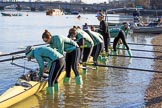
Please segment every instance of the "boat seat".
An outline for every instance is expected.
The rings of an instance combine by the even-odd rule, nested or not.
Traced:
[[[18,82],[14,84],[17,86],[22,86],[28,88],[32,87],[32,85],[26,82]]]

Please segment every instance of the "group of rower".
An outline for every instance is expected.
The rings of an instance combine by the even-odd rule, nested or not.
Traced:
[[[82,64],[84,68],[83,67],[83,71],[85,74],[87,70],[87,66],[88,59],[91,55],[93,58],[93,62],[94,66],[97,66],[98,62],[97,63],[98,59],[100,53],[105,53],[107,56],[109,52],[108,49],[109,44],[110,46],[110,39],[111,33],[116,34],[112,36],[115,37],[113,45],[113,53],[116,54],[116,46],[120,38],[126,47],[128,51],[129,55],[131,55],[131,53],[127,44],[125,40],[125,36],[127,32],[128,28],[127,23],[126,23],[119,29],[112,29],[109,35],[108,28],[108,27],[106,23],[103,19],[104,15],[102,13],[98,13],[97,16],[98,20],[100,21],[100,25],[98,30],[96,31],[94,27],[93,26],[86,28],[82,29],[78,26],[79,27],[73,26],[73,27],[69,29],[69,33],[67,37],[63,37],[58,35],[51,35],[51,33],[47,30],[46,29],[42,35],[42,38],[45,43],[49,44],[49,46],[40,47],[34,48],[32,46],[28,46],[25,51],[26,57],[30,60],[34,58],[36,59],[39,65],[40,71],[38,74],[39,78],[36,80],[41,81],[42,79],[44,71],[49,73],[48,82],[48,86],[46,90],[48,94],[53,94],[54,92],[59,90],[58,79],[65,66],[66,75],[65,75],[64,79],[64,83],[70,83],[71,78],[71,67],[75,75],[75,81],[77,85],[82,85],[83,83],[81,75],[79,74],[78,67],[79,64]],[[43,63],[46,62],[49,64],[47,66]],[[105,52],[104,50],[105,47]]]

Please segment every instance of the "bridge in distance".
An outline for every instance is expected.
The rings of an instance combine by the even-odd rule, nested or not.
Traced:
[[[95,12],[99,10],[104,10],[108,9],[108,4],[86,4],[74,3],[70,3],[64,2],[66,3],[62,2],[60,3],[54,2],[0,2],[0,10],[6,9],[4,8],[7,6],[15,5],[17,10],[20,10],[26,7],[30,8],[31,11],[41,10],[45,10],[53,8],[59,8],[65,10],[73,10],[84,11],[82,12],[86,11]]]

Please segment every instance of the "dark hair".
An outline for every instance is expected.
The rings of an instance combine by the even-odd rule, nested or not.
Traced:
[[[73,28],[77,28],[74,24]]]
[[[69,34],[71,34],[75,33],[76,29],[77,28],[72,28],[69,30]]]
[[[124,22],[122,23],[123,25],[128,24],[127,22]]]
[[[91,27],[91,30],[94,30],[94,32],[96,28],[94,27],[96,26],[91,25],[90,29]]]
[[[46,31],[42,34],[42,40],[44,38],[48,38],[52,36],[50,32],[48,30],[44,30]]]

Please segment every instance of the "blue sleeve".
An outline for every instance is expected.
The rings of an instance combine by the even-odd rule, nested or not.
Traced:
[[[61,38],[58,38],[56,42],[56,47],[59,53],[64,54],[64,44]]]
[[[35,58],[37,61],[39,65],[40,70],[39,75],[39,77],[40,79],[43,75],[44,67],[45,69],[44,62],[41,56],[36,54],[35,57]]]

